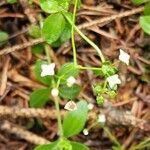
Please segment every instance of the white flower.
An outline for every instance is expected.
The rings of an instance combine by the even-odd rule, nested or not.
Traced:
[[[67,102],[64,108],[65,109],[71,111],[73,111],[77,109],[77,106],[75,102],[74,101],[71,101]]]
[[[41,66],[42,72],[41,73],[41,77],[43,77],[49,75],[54,75],[55,71],[54,73],[55,63],[50,63],[52,64],[42,64]]]
[[[125,52],[121,49],[120,48],[119,60],[127,64],[128,66],[129,64],[130,55]]]
[[[83,132],[84,135],[88,135],[89,133],[87,129],[84,129]]]
[[[105,123],[106,122],[106,118],[104,114],[100,114],[98,117],[98,122],[101,123]]]
[[[57,88],[53,88],[51,91],[51,95],[54,97],[57,97],[59,93],[58,89]]]
[[[88,107],[89,110],[92,110],[94,107],[95,106],[91,103],[89,103],[87,107]]]
[[[70,87],[74,84],[76,83],[76,79],[72,76],[70,76],[67,80],[67,86]]]
[[[115,85],[120,84],[121,84],[121,80],[119,79],[118,74],[117,74],[110,76],[106,79],[108,82],[111,89],[113,89]]]

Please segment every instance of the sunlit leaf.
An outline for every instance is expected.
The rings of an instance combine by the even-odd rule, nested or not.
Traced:
[[[72,150],[90,150],[86,145],[76,142],[71,142],[72,148]]]
[[[50,92],[50,89],[39,89],[34,91],[31,93],[31,94],[29,102],[30,102],[30,106],[33,107],[37,107],[35,108],[39,107],[43,107],[46,103],[48,100]]]
[[[140,25],[144,31],[145,32],[148,34],[150,34],[150,16],[141,16],[140,19]]]
[[[66,20],[65,19],[61,13],[55,13],[57,14],[53,14],[47,17],[44,21],[44,23],[42,29],[42,34],[46,41],[50,44],[58,40],[62,33],[64,29]]]
[[[80,86],[78,85],[74,85],[70,87],[69,87],[66,85],[62,85],[61,87],[60,85],[59,92],[59,93],[62,98],[68,99],[72,100],[70,99],[74,99],[79,95],[80,91]]]
[[[69,10],[68,9],[70,4],[70,0],[40,0],[40,5],[43,10],[48,13],[55,13],[65,11]]]
[[[41,145],[37,146],[34,150],[58,150],[57,147],[58,141],[54,141],[56,142],[53,142],[49,144]]]
[[[66,137],[70,137],[76,135],[81,132],[84,127],[87,117],[88,112],[87,103],[86,101],[79,101],[81,102],[77,103],[77,110],[68,112],[65,117],[63,122],[63,126],[64,136]]]

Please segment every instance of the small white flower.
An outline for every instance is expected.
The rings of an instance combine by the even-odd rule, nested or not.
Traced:
[[[127,64],[128,66],[129,64],[130,55],[122,50],[123,49],[120,49],[119,60]]]
[[[54,75],[55,71],[54,73],[55,63],[50,63],[52,64],[42,64],[41,66],[42,72],[41,73],[41,77],[43,77],[49,75]]]
[[[71,111],[73,111],[77,109],[77,106],[75,102],[74,101],[71,101],[67,102],[64,108],[65,109]]]
[[[119,79],[118,74],[117,74],[110,76],[106,79],[108,82],[111,89],[113,89],[115,85],[120,84],[121,84],[121,80]]]
[[[67,86],[70,87],[74,84],[76,83],[76,79],[72,76],[70,76],[67,80]]]
[[[84,129],[83,132],[84,135],[88,135],[89,133],[87,129]]]
[[[54,97],[57,97],[59,93],[58,89],[57,88],[53,88],[51,91],[51,95]]]
[[[89,103],[87,107],[88,107],[89,110],[92,110],[94,107],[95,106],[91,103]]]
[[[106,122],[106,118],[104,114],[100,114],[98,117],[98,122],[101,123],[105,123]]]

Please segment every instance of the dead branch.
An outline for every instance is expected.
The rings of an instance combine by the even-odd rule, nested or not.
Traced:
[[[0,130],[1,130],[5,131],[11,134],[14,134],[20,138],[25,140],[36,145],[47,144],[51,142],[47,140],[46,139],[35,134],[26,130],[23,128],[17,125],[13,124],[8,121],[1,121],[0,124]]]

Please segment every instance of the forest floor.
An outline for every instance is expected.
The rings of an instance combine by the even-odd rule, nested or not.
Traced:
[[[117,64],[119,71],[119,75],[122,81],[121,85],[119,85],[117,95],[111,102],[110,111],[106,117],[111,119],[105,124],[118,141],[123,145],[124,149],[128,149],[133,145],[137,144],[141,141],[150,136],[150,123],[149,125],[150,117],[150,62],[150,37],[144,34],[139,24],[139,17],[143,10],[143,6],[136,6],[129,0],[83,0],[81,7],[78,11],[76,24],[86,35],[100,47],[104,56],[114,64]],[[36,80],[32,70],[37,59],[45,59],[44,54],[32,54],[32,47],[37,44],[43,42],[43,38],[33,39],[28,33],[28,29],[29,25],[38,23],[40,15],[45,15],[39,6],[39,0],[33,0],[32,6],[27,0],[18,0],[18,2],[14,4],[8,4],[2,0],[0,2],[0,30],[8,33],[9,37],[8,42],[0,46],[0,150],[31,150],[38,144],[46,143],[49,141],[54,141],[57,137],[57,122],[53,103],[48,102],[45,108],[37,109],[30,109],[29,104],[29,99],[30,95],[33,90],[44,86]],[[85,71],[80,74],[79,79],[82,84],[82,89],[79,96],[80,99],[85,99],[86,101],[94,104],[94,109],[89,115],[89,119],[86,126],[90,126],[97,113],[102,109],[105,111],[108,108],[101,108],[96,103],[95,97],[92,91],[92,85],[93,81],[102,82],[103,78],[98,78],[90,71]],[[73,140],[83,142],[93,150],[107,150],[112,149],[112,142],[102,129],[98,127],[91,129],[88,136],[86,136],[82,133],[72,138]],[[78,36],[76,36],[77,54],[78,63],[84,66],[100,66],[101,62],[96,53],[87,43]],[[67,41],[58,48],[54,48],[50,55],[58,67],[64,63],[72,60],[72,51],[71,42]],[[128,66],[118,62],[119,49],[126,51],[130,56],[130,63]],[[63,108],[66,101],[62,101],[60,102],[62,114],[64,112]],[[132,112],[129,115],[127,111]]]

